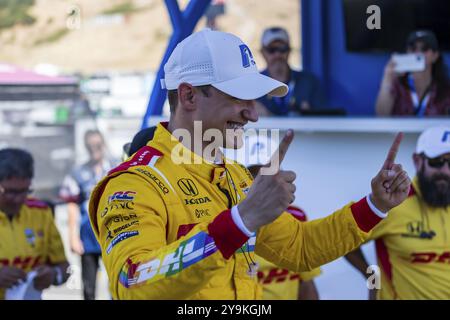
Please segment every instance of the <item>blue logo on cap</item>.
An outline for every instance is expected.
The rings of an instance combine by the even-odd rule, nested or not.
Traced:
[[[442,138],[442,142],[450,142],[450,131],[445,131],[443,136]]]
[[[255,65],[256,64],[253,58],[253,56],[250,50],[247,45],[243,44],[239,46],[241,53],[242,60],[242,64],[244,68],[250,67],[250,63],[252,65]]]

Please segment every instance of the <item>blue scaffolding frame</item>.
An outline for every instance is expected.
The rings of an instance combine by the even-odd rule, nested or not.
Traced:
[[[148,121],[151,115],[160,115],[165,101],[166,100],[167,90],[161,88],[160,81],[164,74],[163,68],[169,57],[177,44],[192,33],[197,23],[203,15],[212,0],[191,0],[186,7],[184,11],[181,11],[177,0],[164,0],[169,14],[173,29],[173,33],[169,41],[168,45],[161,62],[157,73],[148,104],[147,109],[142,122],[141,128],[145,128],[148,127]]]

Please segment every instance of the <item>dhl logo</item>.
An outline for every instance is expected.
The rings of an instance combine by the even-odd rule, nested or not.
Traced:
[[[32,269],[38,266],[40,263],[41,256],[33,257],[32,256],[22,257],[18,256],[13,259],[0,259],[0,266],[13,266],[22,269],[26,269],[30,268]]]
[[[428,252],[412,253],[411,256],[411,262],[414,263],[430,263],[434,262],[441,263],[450,263],[450,251],[447,251],[440,254],[433,252]]]
[[[274,282],[277,283],[283,282],[287,281],[300,280],[300,278],[299,274],[295,274],[290,272],[286,269],[277,268],[273,268],[266,271],[268,272],[262,271],[258,271],[258,281],[263,284],[270,284]]]

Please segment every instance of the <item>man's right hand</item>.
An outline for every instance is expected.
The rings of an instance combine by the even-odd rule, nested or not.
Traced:
[[[238,205],[238,209],[245,226],[252,232],[256,231],[261,227],[275,220],[295,199],[295,192],[296,188],[293,182],[297,175],[292,171],[283,171],[279,169],[290,144],[293,140],[294,134],[292,130],[288,130],[280,144],[279,148],[272,157],[271,163],[278,163],[278,167],[274,175],[264,175],[258,174],[253,183],[245,200]],[[280,157],[275,160],[274,157]]]
[[[382,84],[383,85],[390,88],[392,86],[395,79],[404,75],[406,73],[400,73],[395,71],[396,63],[392,57],[391,57],[384,69]]]
[[[10,288],[19,283],[19,279],[25,281],[26,279],[26,273],[22,270],[16,267],[11,267],[8,266],[0,268],[0,288]]]
[[[411,184],[411,181],[407,173],[400,164],[395,164],[395,159],[398,152],[401,141],[403,137],[403,133],[398,133],[388,153],[388,155],[381,169],[371,182],[372,192],[370,196],[371,200],[375,206],[377,208],[383,212],[387,212],[402,203],[408,196]]]
[[[394,80],[398,75],[395,70],[396,64],[392,57],[391,58],[384,68],[384,72],[383,83],[384,81],[386,85],[387,84],[391,85]]]
[[[84,254],[84,247],[80,237],[76,236],[72,236],[70,240],[70,247],[72,252],[77,254],[80,255]]]

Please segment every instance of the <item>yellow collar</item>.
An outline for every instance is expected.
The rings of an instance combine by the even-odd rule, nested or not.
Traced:
[[[162,122],[157,125],[153,139],[148,142],[147,145],[155,148],[160,151],[166,156],[171,157],[172,161],[181,165],[192,174],[198,176],[211,182],[215,180],[215,178],[221,176],[223,171],[225,171],[224,165],[211,163],[187,148],[167,130],[168,122]]]

